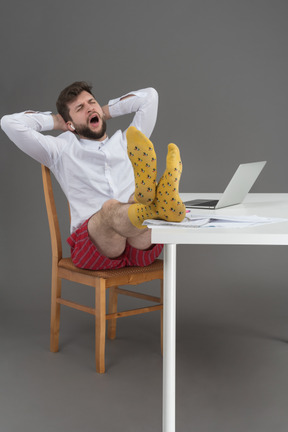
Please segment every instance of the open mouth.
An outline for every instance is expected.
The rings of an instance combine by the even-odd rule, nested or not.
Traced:
[[[99,120],[99,115],[97,114],[93,114],[90,119],[89,122],[91,125],[96,126],[99,124],[100,118]]]

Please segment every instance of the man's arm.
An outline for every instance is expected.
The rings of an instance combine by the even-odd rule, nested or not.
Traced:
[[[112,118],[109,110],[109,104],[106,105],[101,107],[103,112],[106,119],[107,120]],[[121,101],[128,98],[135,96],[136,95],[130,94],[128,95],[121,98],[120,97],[120,101]]]
[[[26,112],[4,116],[1,120],[1,127],[10,139],[16,146],[37,161],[49,167],[51,167],[59,154],[58,138],[48,135],[41,134],[42,132],[57,129],[63,131],[67,129],[59,115],[51,115],[51,113],[43,113],[27,111]]]
[[[146,89],[134,91],[119,98],[109,101],[108,106],[110,118],[121,116],[127,114],[135,113],[135,114],[130,126],[134,126],[142,132],[149,138],[155,126],[157,116],[158,106],[158,94],[156,90],[152,88],[146,88]]]

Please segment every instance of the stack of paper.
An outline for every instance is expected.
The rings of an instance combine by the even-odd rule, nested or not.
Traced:
[[[192,212],[188,212],[184,220],[180,223],[174,222],[168,222],[163,220],[151,219],[144,221],[143,225],[152,226],[164,226],[171,225],[181,227],[206,228],[240,228],[258,225],[268,224],[282,222],[286,221],[287,219],[280,218],[276,218],[260,217],[255,215],[251,216],[228,216],[222,215],[217,216],[214,214],[210,213],[205,214],[205,216],[201,215],[193,214]]]

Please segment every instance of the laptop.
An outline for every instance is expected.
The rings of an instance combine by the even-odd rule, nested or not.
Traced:
[[[238,204],[242,202],[248,193],[258,177],[265,165],[267,161],[257,162],[241,164],[239,166],[229,183],[224,192],[219,200],[199,199],[184,202],[185,206],[188,208],[217,209]]]

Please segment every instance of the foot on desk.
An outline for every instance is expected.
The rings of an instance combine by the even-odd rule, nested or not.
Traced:
[[[141,224],[147,219],[160,219],[172,222],[181,222],[184,218],[186,213],[186,209],[184,204],[179,196],[179,184],[182,171],[182,164],[178,147],[174,144],[169,144],[166,165],[166,169],[156,188],[156,196],[154,200],[151,204],[144,205],[139,203],[131,205],[128,210],[128,216],[133,225],[139,228],[146,228]]]
[[[182,163],[179,149],[176,145],[172,143],[168,145],[168,150],[166,162],[166,169],[157,186],[156,191],[156,198],[153,203],[159,212],[159,219],[161,219],[173,222],[180,222],[184,219],[186,212],[186,208],[179,195],[179,186],[182,170]]]
[[[128,156],[133,166],[135,182],[135,192],[134,197],[135,201],[143,204],[147,204],[154,201],[156,189],[156,178],[157,174],[156,163],[156,154],[152,143],[143,133],[133,126],[128,128],[126,135],[127,139],[127,146]]]

